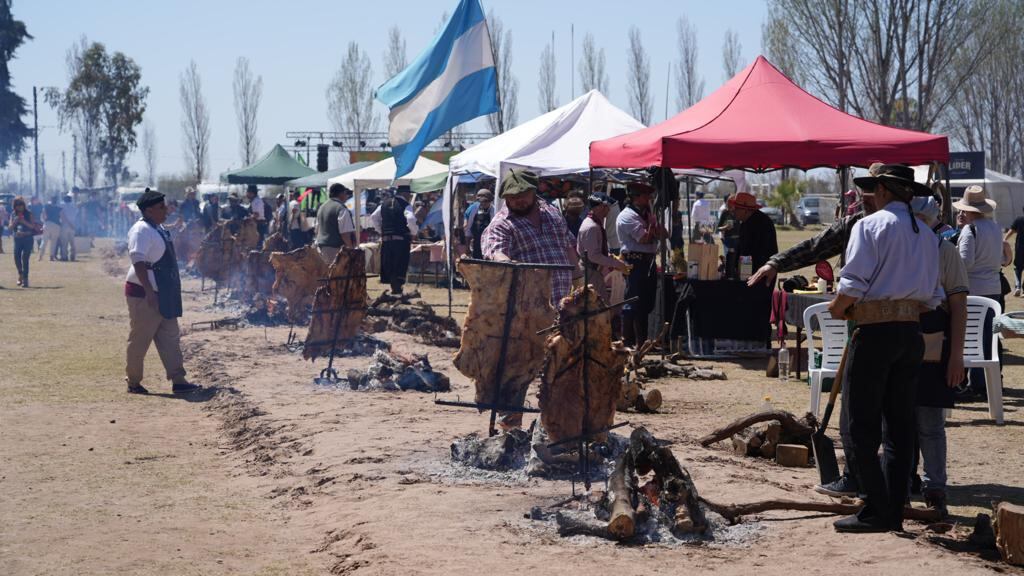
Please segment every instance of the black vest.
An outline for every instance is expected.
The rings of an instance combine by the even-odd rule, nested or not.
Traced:
[[[406,237],[410,236],[410,230],[408,226],[405,214],[405,210],[409,205],[402,197],[394,196],[383,200],[380,207],[381,211],[381,224],[382,228],[381,233],[384,236],[401,236]]]

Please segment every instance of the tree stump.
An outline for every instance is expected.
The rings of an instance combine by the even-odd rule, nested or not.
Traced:
[[[995,507],[995,520],[994,527],[996,542],[996,546],[1005,562],[1013,565],[1024,566],[1024,506],[1002,502]]]

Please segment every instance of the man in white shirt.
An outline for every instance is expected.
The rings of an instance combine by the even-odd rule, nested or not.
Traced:
[[[148,394],[148,390],[142,386],[144,360],[151,343],[155,344],[174,393],[191,393],[201,388],[186,381],[180,344],[180,335],[177,317],[181,317],[181,290],[176,259],[169,234],[162,225],[168,216],[163,194],[147,189],[137,202],[142,218],[133,225],[128,233],[128,252],[132,264],[126,275],[125,292],[129,312],[130,326],[126,356],[126,372],[127,392],[137,394]]]
[[[263,199],[259,197],[257,187],[254,185],[247,186],[246,195],[249,201],[249,207],[250,217],[256,221],[259,238],[257,248],[261,247],[268,231],[268,223],[266,219],[266,213]]]
[[[380,281],[391,286],[391,294],[401,294],[406,280],[410,257],[411,240],[418,232],[418,226],[412,206],[409,201],[410,193],[406,190],[395,192],[385,197],[370,217],[371,226],[381,234],[381,268]]]
[[[290,197],[287,208],[287,231],[290,249],[293,250],[300,248],[307,243],[307,237],[302,224],[305,217],[301,209],[300,201],[298,201],[299,193],[297,190],[291,190]]]

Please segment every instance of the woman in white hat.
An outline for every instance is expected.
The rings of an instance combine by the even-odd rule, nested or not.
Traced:
[[[988,199],[985,190],[981,186],[973,185],[967,188],[962,199],[952,205],[958,210],[957,220],[961,230],[958,242],[958,250],[967,270],[970,294],[989,298],[998,302],[1001,307],[1005,307],[999,273],[1002,265],[1002,232],[998,224],[992,218],[997,205],[995,201]],[[983,369],[972,369],[970,374],[971,390],[976,394],[984,396],[986,392]],[[990,353],[992,342],[991,336],[983,343],[986,356]],[[986,319],[985,333],[991,335],[991,319]]]

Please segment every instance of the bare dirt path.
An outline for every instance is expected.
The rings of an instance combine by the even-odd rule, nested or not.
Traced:
[[[6,335],[14,325],[29,339],[0,339],[2,357],[23,359],[0,387],[0,518],[0,573],[257,574],[398,574],[577,573],[666,574],[708,569],[725,574],[836,574],[881,574],[990,573],[995,565],[974,555],[949,552],[931,543],[922,525],[909,524],[909,535],[840,536],[830,528],[834,517],[801,513],[768,513],[747,523],[745,536],[734,543],[630,547],[583,538],[560,539],[551,525],[523,517],[533,506],[550,507],[570,496],[570,483],[467,471],[449,464],[449,444],[456,436],[486,429],[486,415],[433,405],[431,396],[418,393],[369,393],[317,388],[310,381],[325,363],[310,364],[284,347],[288,328],[186,331],[184,342],[193,378],[219,391],[206,402],[130,397],[121,392],[120,357],[126,322],[117,279],[103,274],[97,262],[41,268],[38,286],[67,283],[61,290],[0,290],[0,318]],[[663,414],[628,417],[668,441],[705,496],[726,503],[772,498],[810,498],[816,472],[734,457],[723,444],[702,449],[695,439],[735,417],[756,410],[767,392],[776,405],[799,413],[807,404],[806,384],[766,382],[761,362],[719,364],[731,377],[723,382],[658,381],[666,400]],[[1007,426],[989,424],[981,403],[956,411],[949,432],[953,514],[966,523],[994,497],[1024,502],[1024,395],[1020,391],[1021,367],[1007,366]],[[429,353],[432,364],[452,377],[453,395],[472,396],[470,384],[451,367],[451,350],[422,345],[407,335],[384,333],[397,351]],[[186,296],[186,322],[234,315],[231,309],[213,309],[209,292]],[[341,359],[338,371],[368,365],[364,357]],[[0,286],[8,279],[9,260],[0,259]],[[428,291],[432,303],[447,301],[441,292]]]

